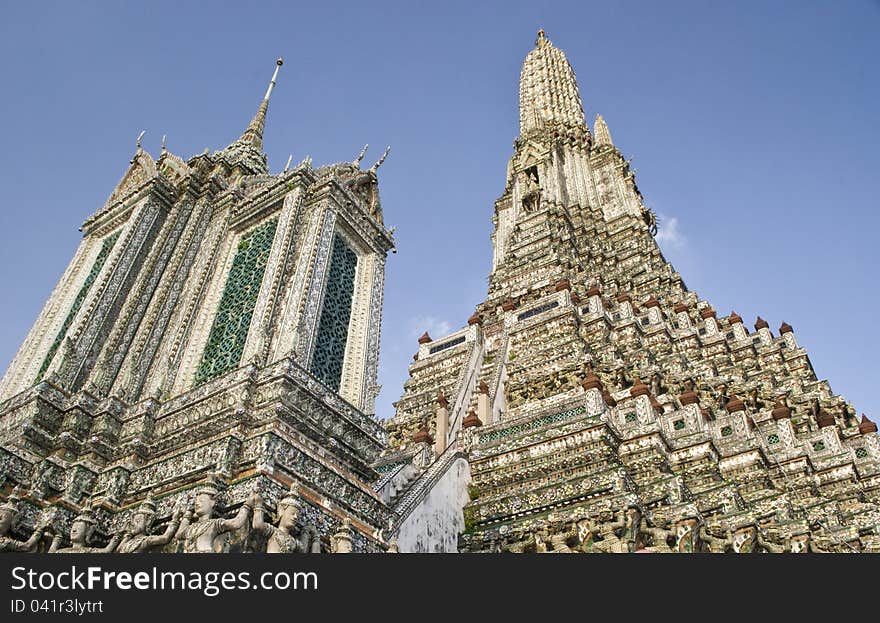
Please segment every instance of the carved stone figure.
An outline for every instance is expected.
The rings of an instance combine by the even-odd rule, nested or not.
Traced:
[[[646,517],[642,519],[641,529],[641,533],[648,535],[650,537],[653,550],[658,553],[674,553],[668,543],[669,538],[675,537],[675,530],[669,529],[669,520],[664,518],[662,519],[655,519],[656,525],[649,525]]]
[[[626,522],[622,536],[623,539],[626,543],[626,551],[631,552],[636,551],[639,537],[639,531],[641,523],[642,513],[636,506],[630,506],[626,511]]]
[[[772,539],[763,530],[759,529],[757,532],[756,543],[759,548],[768,553],[783,553],[789,549],[789,543],[784,538],[780,544],[778,534],[772,536],[776,537]]]
[[[196,492],[193,510],[187,511],[175,535],[176,539],[183,553],[219,553],[224,551],[224,546],[217,538],[226,533],[237,530],[245,526],[254,504],[253,497],[245,501],[234,518],[230,519],[213,518],[218,489],[209,478],[209,481]]]
[[[165,531],[161,534],[151,535],[150,531],[156,515],[156,503],[149,495],[139,506],[132,516],[122,535],[121,540],[116,548],[116,553],[137,553],[146,552],[168,544],[174,537],[179,527],[181,515],[180,509],[175,509]]]
[[[524,552],[527,545],[533,542],[531,538],[525,538],[507,545],[503,548],[503,552],[519,554]]]
[[[755,413],[763,410],[766,406],[765,402],[760,399],[757,388],[753,388],[749,394],[748,401]]]
[[[19,515],[18,504],[20,500],[17,488],[0,507],[0,552],[30,552],[35,550],[47,527],[44,523],[39,523],[27,541],[20,541],[11,536],[11,532]]]
[[[710,553],[725,553],[733,544],[733,539],[729,531],[724,531],[722,536],[718,536],[711,531],[709,527],[704,524],[700,527],[699,534],[700,540],[707,546]]]
[[[662,382],[660,374],[654,371],[650,378],[650,388],[651,394],[655,396],[659,396],[665,393],[666,389]]]
[[[49,549],[49,553],[109,553],[113,552],[121,539],[123,534],[115,534],[106,547],[94,547],[89,545],[96,526],[96,522],[90,510],[86,508],[72,522],[69,535],[70,546],[61,548],[63,538],[61,534],[56,534]]]
[[[629,551],[628,542],[618,536],[617,532],[624,529],[627,524],[627,518],[626,509],[621,509],[615,521],[614,516],[610,510],[602,511],[599,518],[600,523],[598,525],[600,540],[593,543],[592,550],[597,553],[624,553]]]
[[[577,542],[578,538],[578,524],[572,523],[567,530],[562,530],[563,526],[557,526],[549,538],[552,549],[552,553],[576,553],[576,550],[571,547],[569,543]]]
[[[550,553],[548,546],[548,542],[550,538],[547,529],[545,528],[536,531],[531,535],[534,541],[535,551],[537,553]]]
[[[312,524],[300,525],[301,503],[296,496],[297,486],[293,484],[288,495],[278,501],[277,512],[278,516],[277,527],[265,522],[262,496],[254,495],[254,511],[252,526],[255,531],[267,536],[266,553],[320,553],[320,542],[316,528]]]
[[[627,376],[624,368],[620,366],[615,372],[615,377],[614,384],[619,388],[626,388],[631,384]]]
[[[651,235],[656,235],[658,230],[657,225],[657,219],[655,214],[652,210],[642,207],[642,216],[643,220],[648,227]]]

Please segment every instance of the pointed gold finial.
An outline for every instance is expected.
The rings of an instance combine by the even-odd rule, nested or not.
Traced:
[[[540,28],[538,31],[537,38],[535,44],[539,46],[545,45],[547,42],[544,29]]]

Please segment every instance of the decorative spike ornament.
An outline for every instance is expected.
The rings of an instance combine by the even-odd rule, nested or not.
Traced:
[[[391,148],[389,144],[377,162],[372,165],[369,170],[375,173],[378,169],[384,162],[390,152]]]
[[[355,166],[359,166],[365,155],[369,146],[368,144],[365,144],[356,159],[351,163]]]

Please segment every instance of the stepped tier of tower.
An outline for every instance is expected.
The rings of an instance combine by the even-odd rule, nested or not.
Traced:
[[[753,332],[735,312],[720,317],[710,304],[688,289],[655,243],[655,217],[644,205],[632,171],[600,116],[591,134],[585,123],[574,74],[562,53],[541,34],[523,66],[520,107],[521,135],[515,142],[504,193],[495,203],[494,257],[487,295],[463,329],[447,336],[423,336],[393,418],[386,423],[390,443],[378,465],[399,466],[412,457],[461,451],[469,457],[471,481],[459,548],[468,551],[852,551],[877,550],[880,526],[880,448],[874,424],[817,378],[807,354],[785,322],[775,333],[758,317]]]

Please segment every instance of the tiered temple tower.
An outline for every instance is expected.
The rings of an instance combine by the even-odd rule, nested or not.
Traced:
[[[329,535],[347,520],[352,525],[354,551],[383,549],[380,533],[390,514],[370,485],[379,477],[370,465],[385,446],[386,434],[374,414],[385,259],[394,241],[383,225],[376,171],[384,157],[367,170],[360,168],[363,152],[354,161],[314,168],[309,160],[270,175],[262,144],[269,100],[283,61],[279,60],[264,99],[243,134],[225,149],[184,160],[164,147],[156,160],[139,145],[127,171],[105,205],[83,223],[83,241],[0,384],[0,488],[5,498],[14,486],[22,489],[20,530],[32,529],[38,513],[50,515],[58,532],[84,507],[91,508],[97,523],[96,540],[118,530],[148,497],[155,500],[160,525],[200,489],[217,493],[218,511],[229,516],[258,489],[270,512],[296,479],[304,508],[302,520],[316,528],[326,551]],[[233,537],[218,549],[247,549],[247,543]]]
[[[466,327],[446,337],[423,335],[394,417],[387,424],[390,446],[376,465],[390,486],[401,550],[605,552],[648,551],[877,551],[880,531],[880,450],[875,425],[819,379],[791,327],[784,322],[775,335],[760,317],[751,332],[735,311],[723,317],[688,288],[657,247],[654,215],[645,207],[628,160],[614,144],[606,122],[598,115],[592,133],[586,123],[575,75],[564,54],[541,32],[523,65],[520,83],[520,136],[516,139],[503,195],[495,202],[492,269],[486,301],[478,304]]]

